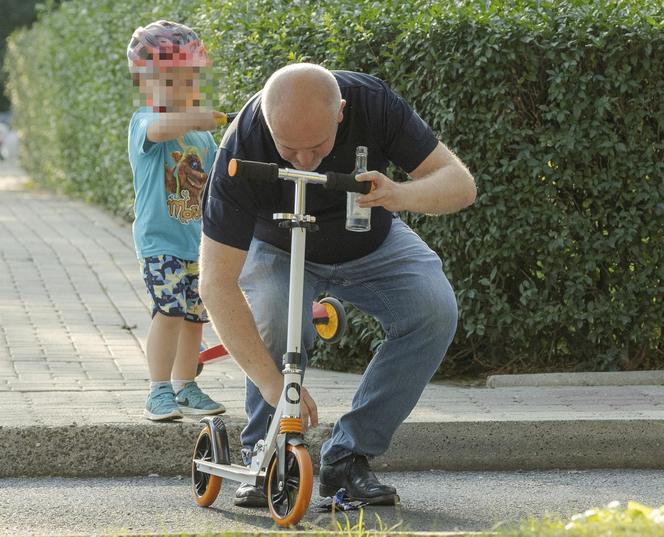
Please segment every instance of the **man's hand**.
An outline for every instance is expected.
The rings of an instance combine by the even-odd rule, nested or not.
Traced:
[[[316,403],[306,388],[302,387],[301,390],[301,415],[304,431],[308,430],[309,427],[316,427],[318,424],[318,416]]]
[[[358,198],[358,205],[363,208],[381,206],[389,211],[394,212],[405,210],[407,205],[405,199],[407,192],[403,184],[397,183],[378,171],[369,171],[356,176],[356,180],[361,181],[372,181],[372,189],[369,193]]]
[[[318,416],[316,403],[306,388],[302,387],[300,397],[300,410],[304,432],[310,427],[316,427],[318,424]],[[267,403],[276,408],[280,399],[283,387],[283,382],[273,382],[263,387],[259,388],[261,394]]]
[[[363,208],[381,206],[390,212],[408,211],[426,214],[452,214],[472,204],[475,200],[477,192],[473,177],[462,162],[440,141],[437,146],[422,163],[413,170],[408,172],[411,181],[396,183],[378,171],[370,171],[356,176],[357,181],[372,181],[372,191],[358,199],[359,206]]]

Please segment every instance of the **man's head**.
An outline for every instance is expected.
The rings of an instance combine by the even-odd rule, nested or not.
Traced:
[[[159,110],[183,110],[200,105],[200,73],[202,68],[210,66],[211,62],[203,45],[194,31],[185,25],[163,20],[137,28],[133,34],[127,49],[128,62],[134,85],[138,87],[142,97],[147,104]]]
[[[264,115],[277,149],[282,158],[291,163],[296,169],[311,171],[316,169],[333,148],[338,124],[342,121],[345,102],[342,98],[337,82],[331,72],[319,65],[302,63],[289,65],[278,70],[269,78],[262,92],[262,107]]]

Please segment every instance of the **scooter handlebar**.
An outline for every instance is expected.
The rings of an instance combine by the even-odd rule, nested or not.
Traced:
[[[235,159],[230,159],[228,166],[228,173],[230,176],[264,182],[274,182],[278,180],[279,174],[279,169],[277,164],[273,163],[267,163]]]
[[[326,173],[327,181],[324,186],[328,189],[365,194],[369,193],[372,183],[369,181],[364,182],[356,181],[354,174],[348,174],[332,172]]]
[[[228,174],[233,177],[265,182],[275,182],[281,177],[285,179],[308,179],[313,182],[322,183],[326,189],[367,194],[370,190],[372,182],[357,182],[353,174],[329,172],[324,175],[313,172],[307,172],[299,170],[279,169],[278,164],[234,159],[230,159],[228,166]]]

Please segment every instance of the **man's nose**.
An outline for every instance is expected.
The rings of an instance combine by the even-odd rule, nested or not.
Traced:
[[[310,151],[304,152],[298,152],[296,155],[296,159],[298,164],[302,169],[306,171],[310,171],[311,166],[316,162],[316,158],[314,153]]]

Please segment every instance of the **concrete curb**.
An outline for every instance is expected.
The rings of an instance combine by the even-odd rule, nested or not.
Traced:
[[[453,470],[514,470],[619,468],[664,469],[664,419],[623,420],[588,419],[584,420],[517,421],[487,421],[422,423],[406,422],[398,429],[388,452],[374,461],[373,466],[376,471]],[[0,477],[35,476],[85,476],[188,475],[193,447],[201,425],[194,423],[167,424],[113,424],[54,427],[0,427],[0,443],[3,455],[0,459]],[[314,465],[318,467],[320,446],[332,430],[328,424],[310,432],[307,437]],[[232,454],[237,457],[242,422],[227,421]]]
[[[655,370],[653,371],[611,372],[562,373],[525,374],[507,375],[494,375],[487,378],[486,386],[492,388],[515,387],[519,386],[526,387],[549,386],[619,386],[642,385],[664,385],[664,371]]]

